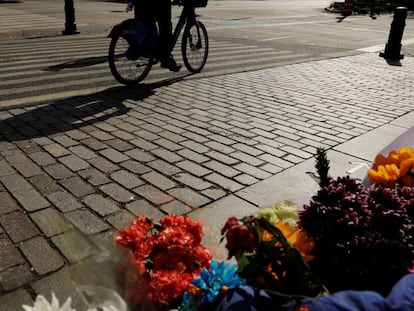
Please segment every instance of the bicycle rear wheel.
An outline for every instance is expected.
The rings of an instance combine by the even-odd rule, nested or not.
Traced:
[[[199,21],[194,22],[196,23],[188,24],[186,26],[183,35],[181,48],[183,60],[186,67],[190,72],[195,73],[199,72],[202,70],[206,63],[208,55],[208,50],[209,46],[207,30],[203,23]]]
[[[140,56],[130,45],[126,39],[121,36],[117,36],[112,37],[109,48],[108,56],[108,60],[111,72],[115,79],[119,82],[126,85],[136,85],[146,77],[150,71],[152,66],[152,59]]]

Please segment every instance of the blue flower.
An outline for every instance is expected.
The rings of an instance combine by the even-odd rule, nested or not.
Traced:
[[[197,299],[201,299],[201,304],[210,304],[214,302],[220,294],[224,294],[227,290],[235,288],[245,284],[244,280],[240,278],[237,272],[238,268],[236,264],[228,261],[224,261],[219,263],[215,260],[211,260],[211,265],[209,270],[203,269],[200,274],[200,278],[195,279],[190,283],[197,289],[185,292],[182,303],[179,308],[180,311],[193,311],[197,310]],[[201,295],[194,296],[189,293],[201,293]]]

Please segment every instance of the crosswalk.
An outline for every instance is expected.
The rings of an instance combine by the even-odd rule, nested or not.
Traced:
[[[110,39],[106,38],[106,34],[63,36],[29,39],[9,40],[2,40],[0,44],[0,108],[27,104],[31,104],[81,95],[92,94],[108,88],[120,86],[111,75],[107,61],[107,53]],[[210,48],[209,57],[205,68],[202,73],[190,77],[199,77],[244,71],[273,66],[284,61],[293,62],[310,56],[305,53],[292,53],[291,51],[220,40],[210,39]],[[188,74],[184,68],[178,73],[172,73],[156,65],[144,81],[145,85],[174,77],[182,77]],[[180,52],[177,47],[174,53],[180,62]]]

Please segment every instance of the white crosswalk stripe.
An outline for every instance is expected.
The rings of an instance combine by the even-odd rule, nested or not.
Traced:
[[[0,109],[6,107],[39,103],[80,95],[90,94],[108,88],[121,86],[111,75],[107,61],[107,55],[110,39],[106,38],[105,34],[97,35],[81,35],[74,36],[58,36],[32,39],[2,40],[0,44]],[[218,41],[210,38],[209,57],[205,68],[202,73],[193,76],[196,77],[240,71],[244,71],[268,67],[276,64],[309,57],[306,53],[294,53],[290,51],[226,41]],[[142,83],[146,85],[174,77],[178,78],[187,75],[185,67],[178,73],[172,73],[155,65],[149,75]],[[174,53],[178,61],[182,61],[180,57],[179,43]]]
[[[28,29],[53,29],[61,27],[64,27],[64,16],[60,19],[44,15],[31,13],[31,15],[19,10],[4,8],[2,7],[0,22],[0,34],[5,33],[10,33],[14,31],[24,31]]]

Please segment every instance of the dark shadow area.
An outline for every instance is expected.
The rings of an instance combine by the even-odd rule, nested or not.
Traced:
[[[152,88],[144,85],[133,88],[119,86],[89,95],[73,97],[55,101],[45,105],[40,105],[33,109],[29,107],[26,111],[21,113],[17,112],[15,116],[0,120],[0,141],[19,141],[41,137],[50,136],[72,130],[78,129],[104,121],[114,117],[121,116],[129,112],[131,108],[124,104],[128,99],[133,102],[142,100],[153,94]]]
[[[78,68],[91,66],[99,64],[104,63],[107,61],[108,57],[106,56],[101,56],[97,57],[90,57],[78,59],[55,65],[47,67],[47,68],[41,70],[48,71],[53,71],[55,72],[60,71],[67,68]]]

